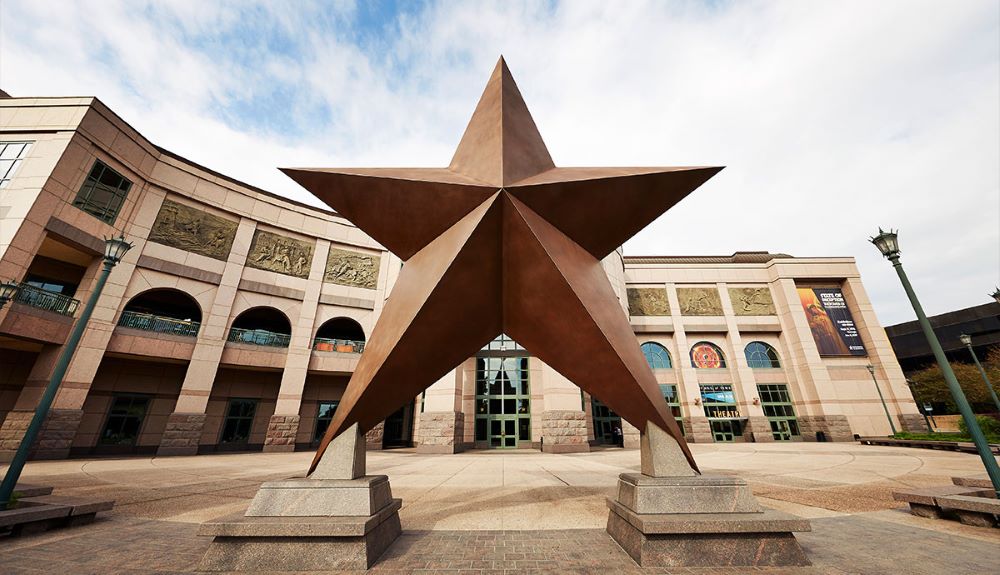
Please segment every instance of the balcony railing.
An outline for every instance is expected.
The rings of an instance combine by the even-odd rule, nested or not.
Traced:
[[[166,334],[192,337],[197,336],[200,328],[199,322],[181,320],[132,311],[123,311],[117,325],[127,328]]]
[[[256,330],[237,328],[231,328],[227,341],[235,343],[274,347],[288,347],[290,342],[290,335],[276,333],[265,330],[256,329]]]
[[[18,291],[14,297],[14,301],[25,305],[71,317],[75,314],[80,302],[73,298],[60,294],[44,290],[25,283],[20,283]]]
[[[321,338],[317,337],[314,341],[314,350],[319,351],[335,351],[345,353],[359,353],[364,352],[365,342],[352,340]]]

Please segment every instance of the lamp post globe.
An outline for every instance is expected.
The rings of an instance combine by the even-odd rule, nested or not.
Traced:
[[[104,257],[106,263],[109,263],[113,266],[120,262],[122,258],[133,246],[133,244],[125,240],[123,234],[118,237],[113,237],[105,238],[105,252]]]
[[[970,346],[972,342],[971,338],[972,337],[967,334],[962,333],[959,337],[960,342],[964,345],[969,346]]]
[[[943,349],[934,331],[900,262],[900,252],[898,242],[898,232],[894,230],[885,231],[879,228],[879,233],[868,240],[891,262],[910,301],[926,339],[933,353],[955,403],[958,408],[967,427],[996,493],[1000,498],[1000,469],[988,443],[977,421],[974,413],[946,357]],[[994,296],[1000,303],[1000,288]]]
[[[869,241],[877,247],[884,257],[888,259],[898,258],[900,253],[898,242],[898,231],[891,230],[885,231],[879,228],[879,234],[870,238]]]

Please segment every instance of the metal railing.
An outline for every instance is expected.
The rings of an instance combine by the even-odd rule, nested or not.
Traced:
[[[73,298],[60,294],[44,290],[25,283],[20,283],[19,288],[14,297],[14,301],[25,305],[71,317],[75,314],[80,302]]]
[[[290,342],[290,334],[281,334],[259,329],[253,329],[231,328],[227,340],[229,342],[253,345],[276,347],[288,347]]]
[[[364,352],[365,342],[352,340],[322,338],[318,337],[314,339],[313,349],[317,351],[335,351],[345,353],[359,353]]]
[[[123,311],[117,325],[127,328],[166,334],[195,337],[198,333],[200,328],[200,322],[188,321],[131,311]]]

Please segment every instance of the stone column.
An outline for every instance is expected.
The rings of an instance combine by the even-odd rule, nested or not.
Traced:
[[[294,451],[295,441],[299,426],[301,402],[312,351],[312,345],[319,299],[330,245],[328,241],[318,239],[313,260],[298,319],[293,323],[291,339],[287,354],[275,410],[270,420],[263,448],[265,452],[283,451],[287,452]]]
[[[729,346],[727,352],[731,359],[730,363],[734,390],[738,390],[736,397],[740,410],[747,418],[743,436],[746,441],[765,442],[774,442],[773,435],[768,421],[759,402],[755,405],[752,398],[760,398],[753,370],[747,362],[745,351],[745,343],[742,339],[729,293],[727,284],[718,282],[717,287],[719,292],[728,332],[727,342]]]
[[[417,453],[455,453],[463,450],[464,424],[464,414],[461,409],[462,405],[463,378],[460,369],[454,369],[426,390],[424,409],[419,418],[419,443],[417,447]]]
[[[543,391],[544,389],[543,410],[541,417],[541,444],[543,452],[553,453],[587,452],[590,448],[588,438],[586,415],[582,409],[579,388],[549,366],[536,359],[541,365]]]
[[[675,284],[666,284],[666,288],[674,331],[673,338],[675,349],[671,350],[678,377],[678,391],[685,424],[685,440],[692,443],[712,443],[713,439],[708,421],[701,405],[701,394],[697,371],[691,364],[690,355],[690,343],[685,330],[684,317],[681,313]]]
[[[206,419],[206,409],[227,337],[229,319],[256,224],[253,220],[243,218],[239,224],[231,250],[211,307],[203,320],[174,411],[169,417],[156,455],[193,455],[197,453]]]

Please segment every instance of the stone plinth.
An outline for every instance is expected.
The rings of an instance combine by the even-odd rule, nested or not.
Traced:
[[[458,412],[426,412],[420,414],[419,427],[420,442],[417,448],[417,453],[455,453],[461,451],[462,439],[464,435],[464,413]]]
[[[157,451],[157,456],[180,455],[196,455],[207,416],[203,413],[172,413],[169,417]]]
[[[561,410],[546,411],[541,414],[542,451],[548,453],[562,453],[585,452],[590,450],[587,427],[586,415],[583,411]]]
[[[51,409],[45,420],[30,453],[30,458],[34,460],[43,459],[62,459],[68,457],[70,450],[83,416],[83,410],[71,410]],[[34,410],[29,411],[12,411],[8,413],[0,430],[0,462],[9,462],[13,457],[34,415]]]
[[[695,443],[710,443],[714,442],[714,438],[709,421],[704,417],[693,417],[684,421],[689,427],[685,430],[686,434],[685,438],[688,442]]]
[[[628,449],[640,449],[640,430],[623,419],[621,422],[623,437],[623,448]]]
[[[903,431],[910,432],[925,433],[930,431],[928,428],[927,422],[921,414],[902,414],[898,416],[901,427]]]
[[[792,533],[810,530],[809,521],[759,506],[745,481],[739,478],[716,476],[654,477],[639,474],[621,474],[617,499],[608,499],[609,513],[607,531],[638,564],[644,567],[802,566],[811,564]]]
[[[761,416],[752,416],[748,418],[747,423],[744,429],[744,438],[746,441],[761,442],[775,442],[774,437],[768,418]]]
[[[295,445],[295,441],[299,425],[300,415],[272,415],[269,421],[263,448],[263,452],[289,452],[294,451]]]
[[[375,514],[364,516],[283,516],[253,517],[236,515],[200,525],[199,535],[213,536],[214,540],[199,565],[199,571],[293,571],[364,570],[369,569],[401,533],[398,511],[401,506],[401,499],[394,499]]]
[[[201,525],[198,534],[214,538],[200,565],[201,571],[318,571],[352,569],[367,570],[401,533],[398,511],[402,500],[392,498],[388,477],[383,475],[366,476],[366,442],[357,423],[331,441],[310,477],[263,483],[246,512]]]
[[[824,434],[826,441],[854,441],[854,437],[850,425],[846,416],[840,415],[827,415],[823,416],[801,416],[797,417],[802,437],[804,441],[818,441],[817,432],[821,432]]]

